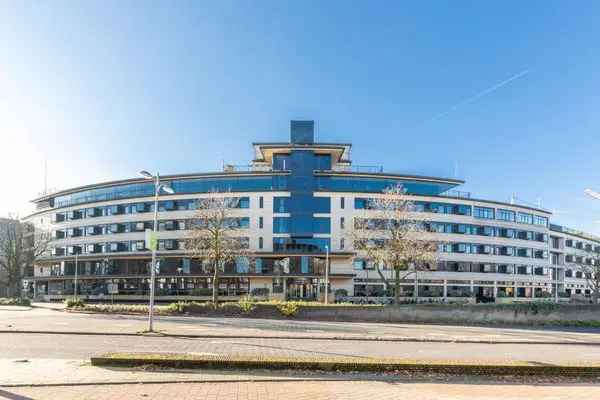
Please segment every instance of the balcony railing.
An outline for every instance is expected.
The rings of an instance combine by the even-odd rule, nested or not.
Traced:
[[[449,190],[447,191],[442,193],[441,196],[446,197],[469,199],[471,198],[471,192],[455,190]]]
[[[383,166],[379,166],[375,165],[371,166],[365,165],[349,165],[340,164],[333,166],[332,171],[346,172],[367,173],[383,173]]]
[[[270,165],[240,165],[226,164],[222,167],[224,172],[269,172],[273,170]]]

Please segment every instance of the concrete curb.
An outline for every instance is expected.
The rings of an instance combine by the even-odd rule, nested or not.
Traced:
[[[435,339],[411,337],[398,337],[376,336],[355,337],[345,336],[298,336],[272,335],[209,335],[187,334],[175,334],[160,332],[156,333],[112,332],[56,331],[26,330],[0,330],[0,334],[29,334],[62,335],[101,336],[125,336],[148,337],[183,338],[198,339],[263,339],[286,340],[312,340],[335,341],[358,341],[391,342],[432,343],[482,344],[499,345],[509,344],[514,345],[566,345],[589,346],[600,346],[600,342],[590,342],[580,341],[576,342],[568,341],[529,341],[507,340],[508,341],[494,340],[464,339]]]
[[[250,370],[255,369],[266,370],[297,370],[376,373],[395,372],[411,372],[432,373],[452,375],[467,375],[490,376],[506,375],[529,376],[600,376],[600,365],[587,366],[579,365],[562,365],[527,363],[503,364],[484,364],[477,362],[470,363],[445,361],[422,362],[416,361],[364,359],[312,359],[297,357],[277,358],[243,357],[197,356],[153,354],[141,354],[137,357],[133,354],[109,355],[91,358],[92,366],[110,367],[134,367],[151,365],[161,367],[181,369],[203,369],[222,370],[241,369]]]

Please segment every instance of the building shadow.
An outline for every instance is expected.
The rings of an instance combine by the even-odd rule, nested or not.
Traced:
[[[29,397],[23,396],[20,395],[15,393],[9,392],[0,388],[0,399],[17,400],[33,400],[35,399]]]

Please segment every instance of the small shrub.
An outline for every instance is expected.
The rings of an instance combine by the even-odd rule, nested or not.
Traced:
[[[65,308],[81,308],[85,307],[85,302],[80,298],[69,298],[64,301]]]
[[[240,310],[242,314],[248,314],[252,312],[255,308],[255,305],[250,299],[247,298],[240,300],[238,304]]]
[[[347,297],[348,295],[348,291],[345,289],[336,289],[334,293],[335,297]]]
[[[281,314],[287,317],[294,317],[297,313],[299,310],[299,304],[296,302],[283,302],[279,304],[277,304],[277,308]]]
[[[31,304],[30,300],[26,298],[0,298],[0,305],[17,306],[30,306]]]
[[[189,305],[189,303],[179,301],[179,302],[172,303],[168,305],[167,309],[166,309],[168,313],[177,313],[182,314],[186,312]]]

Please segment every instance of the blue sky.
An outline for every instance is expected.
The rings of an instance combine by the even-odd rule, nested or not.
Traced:
[[[584,187],[600,188],[600,112],[599,2],[474,2],[221,1],[215,2],[71,1],[5,2],[0,3],[0,133],[2,137],[0,214],[22,210],[25,203],[43,189],[43,163],[48,162],[48,186],[63,188],[105,180],[132,177],[141,168],[168,173],[217,170],[223,161],[244,164],[252,157],[250,141],[288,140],[289,119],[315,119],[318,140],[352,142],[355,164],[382,164],[387,171],[454,177],[455,171],[468,182],[461,188],[477,197],[507,201],[514,192],[520,198],[557,211],[556,222],[600,234],[600,203],[582,197]]]

